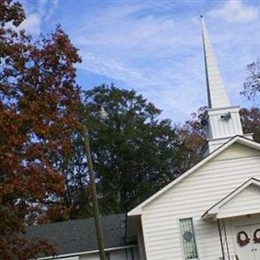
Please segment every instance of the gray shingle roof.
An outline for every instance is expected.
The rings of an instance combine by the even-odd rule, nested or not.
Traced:
[[[28,227],[25,234],[25,239],[36,239],[34,238],[46,239],[52,243],[57,249],[58,256],[59,255],[83,252],[97,249],[95,227],[93,218],[88,219],[83,219],[60,222]],[[118,214],[114,215],[102,216],[101,221],[102,229],[104,237],[105,248],[109,248],[122,246],[126,245],[125,228],[125,214]]]

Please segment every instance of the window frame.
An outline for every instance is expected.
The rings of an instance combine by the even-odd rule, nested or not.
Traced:
[[[199,252],[197,244],[197,238],[195,229],[194,224],[194,218],[192,217],[184,217],[182,218],[178,218],[177,221],[178,221],[179,235],[181,247],[182,252],[182,256],[183,260],[187,260],[185,254],[183,239],[182,235],[181,222],[180,224],[181,220],[183,220],[190,219],[192,224],[192,228],[194,236],[194,242],[196,249],[197,257],[195,258],[187,259],[190,260],[197,260],[201,259],[199,257]]]

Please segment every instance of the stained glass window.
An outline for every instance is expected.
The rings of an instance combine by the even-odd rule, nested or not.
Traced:
[[[182,241],[185,260],[198,258],[197,250],[196,245],[195,237],[194,232],[193,223],[191,218],[187,218],[185,219],[180,219],[180,223],[181,237]]]

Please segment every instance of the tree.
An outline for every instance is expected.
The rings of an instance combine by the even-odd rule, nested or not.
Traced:
[[[89,131],[91,148],[93,156],[94,166],[97,178],[97,185],[101,211],[104,214],[122,212],[126,212],[174,179],[181,171],[180,167],[182,159],[182,152],[179,140],[169,120],[159,120],[160,110],[156,108],[153,104],[146,101],[141,95],[137,95],[135,91],[129,91],[112,86],[102,85],[85,92],[83,96],[82,117],[86,119]],[[73,210],[73,217],[86,216],[90,213],[86,202],[89,202],[89,198],[87,170],[83,171],[84,168],[87,169],[87,162],[82,159],[83,148],[80,144],[81,135],[75,134],[75,148],[74,155],[69,162],[66,175],[67,177],[67,194]],[[102,103],[109,117],[103,121],[98,118],[98,110]]]
[[[244,90],[240,93],[245,96],[249,99],[253,99],[257,97],[257,96],[260,91],[260,60],[259,58],[254,62],[253,62],[246,67],[249,75],[247,77],[243,85]]]
[[[52,35],[42,36],[37,42],[33,42],[32,38],[23,31],[16,28],[25,18],[24,12],[21,5],[10,0],[0,0],[0,7],[0,126],[1,130],[0,147],[0,259],[28,259],[34,257],[38,252],[53,253],[53,248],[45,241],[27,241],[19,235],[24,231],[26,220],[35,222],[39,221],[40,217],[46,220],[51,216],[57,216],[57,209],[62,203],[62,197],[64,193],[64,180],[62,174],[58,170],[59,166],[55,164],[54,158],[60,157],[67,158],[71,151],[71,136],[78,123],[79,89],[75,82],[75,71],[74,64],[81,61],[76,51],[67,36],[59,26]]]
[[[250,100],[251,99],[256,99],[260,91],[260,59],[258,58],[253,62],[246,67],[249,75],[248,76],[245,81],[243,85],[243,91],[239,93],[245,96]],[[253,133],[253,137],[255,141],[260,143],[260,112],[259,108],[255,107],[250,108],[252,109],[243,108],[240,110],[240,114],[243,127],[245,133]]]
[[[177,132],[182,141],[183,150],[185,151],[184,153],[184,157],[182,163],[183,164],[182,169],[186,170],[190,168],[202,159],[202,155],[200,151],[203,145],[206,141],[206,135],[204,131],[203,126],[201,123],[204,117],[206,111],[206,107],[200,107],[197,112],[191,114],[191,119],[187,120],[181,127],[176,126]]]
[[[253,138],[256,142],[260,143],[260,109],[255,107],[249,109],[245,108],[242,108],[240,111],[240,115],[244,133],[253,133]]]

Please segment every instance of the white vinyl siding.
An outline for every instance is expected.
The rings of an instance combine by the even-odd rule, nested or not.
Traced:
[[[179,219],[192,217],[196,236],[198,253],[200,260],[215,260],[222,256],[218,232],[217,223],[210,220],[202,220],[201,216],[204,214],[207,209],[211,207],[250,178],[254,177],[260,179],[260,157],[255,155],[248,158],[248,151],[243,158],[243,149],[240,149],[239,158],[226,160],[216,157],[197,170],[150,203],[144,208],[142,217],[143,229],[147,260],[183,260],[181,241],[179,234]],[[231,245],[233,241],[231,230],[227,228],[227,235]],[[230,245],[230,251],[234,253],[234,248]],[[232,152],[232,146],[226,150]],[[226,227],[229,227],[229,222]]]
[[[208,112],[209,116],[209,124],[211,131],[212,136],[208,136],[210,140],[215,140],[221,138],[227,138],[238,135],[243,135],[240,119],[239,112],[238,114],[239,109],[238,107],[234,107],[228,109],[231,114],[231,116],[230,120],[226,121],[227,120],[220,120],[221,115],[225,114],[227,111],[226,107],[223,109],[211,110]]]
[[[232,159],[236,159],[250,157],[259,156],[259,151],[242,145],[237,143],[234,143],[230,149],[227,149],[225,150],[212,160],[213,161],[228,160]]]
[[[251,185],[246,188],[246,189],[242,191],[236,196],[221,207],[218,214],[218,218],[226,218],[234,216],[244,215],[247,214],[247,215],[251,214],[258,213],[260,208],[260,187],[255,185]]]

